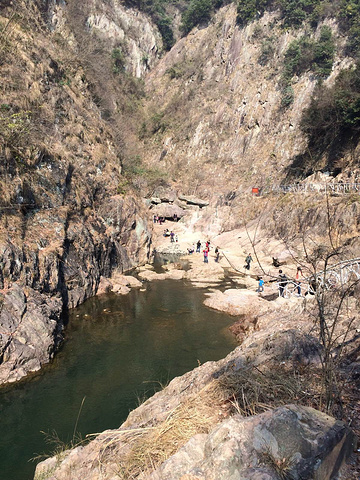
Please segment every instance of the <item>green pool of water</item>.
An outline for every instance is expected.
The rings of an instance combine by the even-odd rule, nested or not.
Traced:
[[[126,296],[107,295],[90,299],[78,308],[71,311],[66,334],[66,342],[52,363],[44,368],[41,373],[30,380],[7,389],[0,390],[0,416],[1,424],[0,447],[0,480],[29,480],[33,478],[36,463],[28,461],[37,454],[48,453],[54,450],[54,446],[46,443],[46,437],[42,432],[57,435],[64,443],[71,440],[81,404],[85,397],[77,427],[82,436],[120,426],[130,411],[141,401],[152,394],[163,384],[207,361],[221,359],[237,345],[227,328],[235,319],[207,308],[203,304],[203,292],[178,281],[162,281],[149,284],[145,293],[135,290]]]

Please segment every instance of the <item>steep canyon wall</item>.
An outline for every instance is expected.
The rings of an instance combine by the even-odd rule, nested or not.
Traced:
[[[0,19],[2,27],[1,70],[1,113],[0,134],[2,141],[0,164],[0,285],[2,291],[0,301],[0,383],[15,381],[49,361],[62,337],[63,311],[77,305],[96,293],[101,275],[109,276],[114,268],[124,271],[147,261],[151,242],[151,227],[147,221],[147,211],[140,195],[130,189],[126,195],[119,194],[119,186],[122,182],[122,156],[126,147],[124,138],[131,132],[130,122],[124,120],[124,114],[118,116],[116,127],[108,118],[116,108],[112,103],[116,87],[104,98],[99,97],[94,78],[96,57],[93,50],[78,52],[85,47],[81,28],[91,36],[90,27],[104,23],[105,14],[101,11],[89,19],[88,24],[79,23],[80,33],[71,30],[71,6],[55,2],[20,2],[2,9]],[[127,18],[122,19],[125,31],[131,29],[135,37],[142,32],[150,49],[147,62],[151,63],[151,49],[156,49],[155,33],[150,42],[152,25],[132,11]],[[139,69],[141,57],[134,40],[129,68],[134,75]],[[104,71],[104,85],[110,85],[111,73]],[[119,25],[115,35],[125,36]],[[109,45],[110,66],[113,45]]]

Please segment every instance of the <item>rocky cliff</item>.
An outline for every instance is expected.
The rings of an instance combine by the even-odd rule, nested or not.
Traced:
[[[289,168],[297,157],[307,151],[307,139],[300,126],[303,113],[310,103],[313,94],[319,82],[319,78],[311,68],[292,76],[288,87],[292,92],[291,102],[286,106],[283,95],[284,71],[289,48],[295,40],[306,38],[317,40],[324,25],[331,29],[336,50],[330,74],[321,80],[325,86],[332,86],[340,71],[352,64],[353,60],[344,54],[344,37],[333,18],[325,18],[314,31],[307,28],[285,29],[278,11],[266,12],[258,20],[240,28],[236,21],[236,6],[231,4],[219,10],[210,23],[193,29],[187,36],[180,39],[172,49],[146,77],[146,90],[148,95],[145,105],[145,116],[140,131],[144,144],[142,154],[147,161],[167,171],[171,179],[181,178],[181,186],[186,192],[217,200],[224,197],[245,194],[253,186],[264,188],[282,183],[289,174]],[[340,154],[338,160],[345,155],[354,170],[350,151]],[[326,168],[327,161],[325,155],[317,169]],[[154,128],[154,115],[159,120]]]
[[[110,276],[112,269],[127,270],[147,260],[151,241],[151,230],[147,221],[147,212],[141,197],[130,188],[126,196],[119,194],[119,187],[122,183],[122,159],[125,150],[123,137],[132,127],[119,114],[116,127],[107,119],[113,92],[103,99],[95,94],[99,84],[93,82],[95,61],[93,51],[81,52],[91,57],[88,64],[76,54],[84,46],[82,37],[78,40],[68,20],[72,11],[55,3],[20,2],[4,8],[1,12],[2,37],[1,58],[1,114],[0,133],[2,140],[0,167],[0,286],[3,290],[0,306],[0,335],[0,382],[14,381],[48,361],[61,337],[62,311],[75,306],[96,293],[101,275]],[[156,33],[151,37],[151,25],[132,11],[128,17],[122,17],[124,30],[142,33],[151,64],[151,51],[156,50]],[[88,17],[87,26],[80,23],[80,28],[95,28],[95,24],[105,22],[105,13],[99,11],[99,18]],[[139,68],[141,51],[135,48],[128,68],[135,73]],[[125,36],[119,26],[114,35]],[[109,45],[109,65],[111,65],[111,49]]]

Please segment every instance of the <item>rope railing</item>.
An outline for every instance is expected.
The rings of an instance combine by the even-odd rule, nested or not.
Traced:
[[[302,183],[283,185],[275,185],[264,188],[261,193],[305,193],[307,192],[312,193],[345,194],[356,193],[360,193],[360,183],[344,183],[341,182],[337,183],[312,183],[300,184]]]
[[[306,294],[310,294],[314,295],[317,289],[324,290],[330,290],[337,287],[346,285],[352,278],[354,281],[360,280],[360,258],[356,258],[354,259],[346,260],[330,266],[324,271],[321,271],[315,274],[297,281],[292,279],[281,280],[276,282],[278,289],[279,295],[285,298],[289,298],[295,296],[303,296]]]
[[[31,203],[17,203],[19,204],[0,205],[0,211],[5,210],[18,210],[24,207],[28,209],[37,210],[37,211],[44,210],[52,210],[61,208],[65,206],[66,205],[46,206],[42,206],[37,204]]]

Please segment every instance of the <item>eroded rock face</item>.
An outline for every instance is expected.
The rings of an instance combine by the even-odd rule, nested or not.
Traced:
[[[43,364],[47,363],[52,357],[57,345],[62,339],[62,324],[61,319],[62,301],[60,296],[47,296],[29,288],[22,288],[15,283],[5,294],[0,305],[0,383],[15,382],[29,373],[39,370]]]
[[[284,29],[276,11],[266,13],[244,27],[238,25],[236,19],[236,5],[230,4],[220,9],[209,24],[193,29],[191,33],[179,40],[168,54],[164,56],[146,78],[149,115],[163,104],[164,122],[168,124],[166,130],[146,139],[143,147],[147,157],[155,166],[160,166],[178,178],[181,191],[186,194],[194,194],[205,200],[217,200],[231,203],[234,197],[251,191],[251,187],[264,187],[279,183],[284,176],[284,169],[291,164],[292,160],[306,149],[306,139],[300,127],[302,113],[308,106],[316,84],[315,76],[309,71],[292,78],[291,86],[294,92],[294,101],[287,109],[281,106],[281,78],[284,67],[284,55],[292,41],[310,33],[300,30]],[[341,58],[325,82],[332,85],[341,68],[347,67],[352,61],[348,58]],[[341,52],[343,41],[334,22],[328,19],[324,22],[330,25]],[[264,45],[271,45],[271,54],[264,56]]]
[[[99,37],[107,46],[109,52],[117,48],[122,59],[125,70],[136,77],[141,77],[157,62],[159,55],[163,48],[161,36],[157,29],[146,15],[136,9],[128,8],[116,1],[111,0],[110,2],[98,2],[94,1],[88,2],[86,6],[85,27],[94,35]],[[60,2],[50,4],[47,16],[52,29],[67,37],[70,45],[74,43],[73,35],[67,21],[67,4]]]
[[[0,268],[3,277],[4,301],[1,313],[0,334],[0,353],[2,360],[0,367],[0,383],[18,380],[28,373],[39,369],[41,365],[49,361],[58,343],[62,325],[61,314],[62,310],[75,307],[97,292],[101,276],[110,276],[113,268],[122,272],[148,260],[151,235],[142,203],[135,200],[131,197],[112,196],[100,204],[97,213],[91,212],[86,216],[71,211],[67,208],[34,212],[27,228],[21,230],[23,219],[21,215],[11,217],[11,227],[0,241]]]
[[[250,480],[277,480],[285,474],[294,480],[309,479],[329,480],[334,477],[343,461],[353,449],[354,436],[345,424],[309,407],[289,405],[252,417],[247,418],[237,415],[224,422],[207,435],[200,435],[191,439],[180,451],[168,460],[156,471],[151,475],[141,477],[153,480],[176,480],[182,478],[225,480],[245,478]]]

